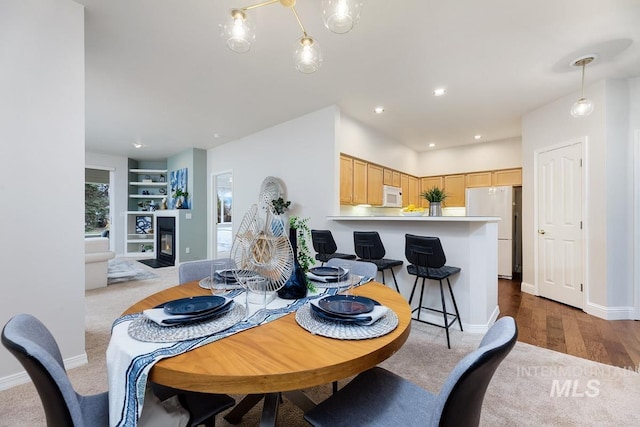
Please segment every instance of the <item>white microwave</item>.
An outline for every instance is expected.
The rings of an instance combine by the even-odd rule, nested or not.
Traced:
[[[383,202],[382,207],[402,207],[402,192],[401,188],[387,185],[383,185]]]

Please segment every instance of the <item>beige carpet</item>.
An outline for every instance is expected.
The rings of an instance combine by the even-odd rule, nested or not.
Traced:
[[[501,365],[489,386],[483,407],[482,426],[640,426],[640,374],[517,342],[514,349]],[[84,394],[96,393],[107,389],[105,361],[105,353],[112,321],[131,304],[148,295],[163,289],[177,282],[177,268],[170,267],[152,270],[158,277],[154,279],[130,282],[86,292],[86,344],[89,364],[69,371],[69,375],[78,392]],[[434,392],[439,389],[447,374],[460,358],[476,346],[482,336],[452,331],[452,350],[447,349],[443,330],[414,322],[409,339],[399,352],[385,362],[383,366]],[[37,393],[31,384],[25,384],[0,392],[0,426],[45,426],[44,417]],[[286,400],[280,407],[278,426],[305,426],[301,411]],[[242,419],[241,427],[258,425],[260,404]],[[321,399],[330,393],[330,385],[307,390],[312,398]],[[217,426],[230,426],[223,418],[218,417]]]

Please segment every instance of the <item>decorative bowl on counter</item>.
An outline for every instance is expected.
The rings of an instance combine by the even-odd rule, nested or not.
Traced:
[[[411,216],[415,217],[418,216],[422,216],[427,212],[425,211],[402,211],[401,209],[400,214],[403,216]]]

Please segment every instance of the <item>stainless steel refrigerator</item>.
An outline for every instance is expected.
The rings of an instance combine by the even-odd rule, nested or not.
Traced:
[[[502,278],[512,279],[514,268],[514,230],[516,221],[514,219],[514,188],[509,186],[500,186],[498,187],[468,188],[466,191],[466,214],[469,216],[496,216],[502,218],[498,223],[498,276]]]

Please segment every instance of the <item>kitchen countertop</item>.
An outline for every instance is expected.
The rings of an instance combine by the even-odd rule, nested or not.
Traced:
[[[326,217],[340,252],[349,253],[354,243],[353,231],[378,231],[385,248],[385,258],[400,260],[404,265],[394,269],[400,292],[409,301],[416,280],[415,276],[408,274],[406,256],[406,234],[439,237],[445,251],[447,264],[461,268],[461,272],[452,278],[451,282],[465,332],[485,333],[499,315],[497,292],[498,286],[498,231],[499,217],[483,216],[442,216],[438,217],[422,216],[402,216],[396,211],[387,216],[382,212],[371,212],[371,217],[364,212],[357,212]],[[424,307],[437,307],[441,304],[437,281],[427,281],[425,284]],[[421,285],[417,285],[411,307],[417,308]],[[423,310],[424,314],[431,317],[434,322],[442,321],[442,316],[438,317],[433,313]],[[392,278],[387,277],[387,286],[394,286]]]
[[[496,222],[500,221],[500,217],[470,216],[412,216],[392,215],[388,216],[376,215],[369,216],[365,215],[348,215],[346,216],[328,216],[326,220],[343,221],[394,221],[417,221],[440,222]]]

